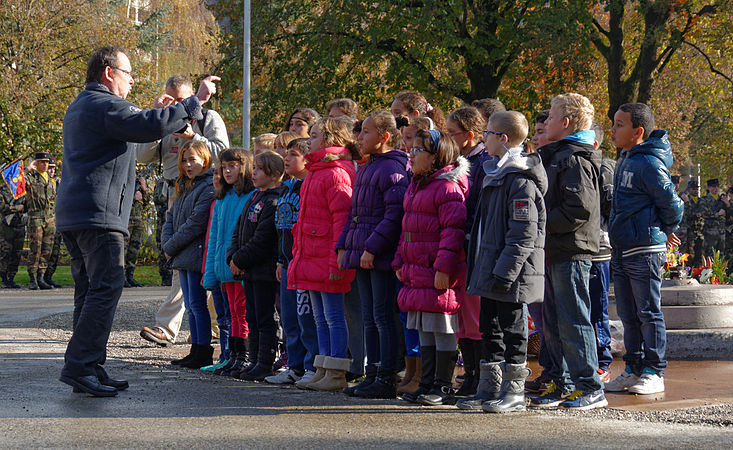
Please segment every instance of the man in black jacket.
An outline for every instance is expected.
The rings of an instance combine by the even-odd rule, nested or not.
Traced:
[[[68,108],[63,122],[64,166],[56,207],[57,229],[62,232],[71,258],[71,270],[75,283],[74,332],[67,347],[61,381],[72,386],[74,391],[109,397],[128,387],[127,381],[110,379],[103,367],[106,357],[106,347],[115,311],[124,283],[124,243],[134,192],[135,170],[135,154],[133,142],[148,142],[186,128],[189,121],[202,119],[201,100],[193,95],[179,103],[162,109],[141,109],[125,100],[134,82],[131,64],[123,49],[116,47],[105,47],[93,52],[87,63],[86,87]],[[205,101],[211,94],[205,86],[198,94]],[[169,105],[174,101],[166,98]]]

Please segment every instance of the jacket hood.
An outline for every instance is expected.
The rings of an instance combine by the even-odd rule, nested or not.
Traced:
[[[343,147],[333,146],[335,147],[327,147],[313,152],[305,155],[306,164],[309,165],[314,164],[323,160],[326,156],[330,154],[334,155],[347,154],[351,152],[347,148]]]
[[[515,173],[521,173],[533,179],[535,183],[543,194],[547,192],[548,185],[547,178],[540,156],[536,153],[523,153],[521,146],[511,149],[500,159],[489,159],[483,163],[483,168],[486,175],[483,181],[483,187],[501,185],[508,174]]]
[[[653,131],[647,140],[635,146],[625,153],[630,157],[637,154],[647,154],[655,157],[662,161],[667,169],[671,168],[673,161],[673,155],[667,131],[662,129],[658,129]]]
[[[401,150],[394,149],[387,152],[371,155],[370,156],[371,159],[378,158],[387,159],[391,159],[397,161],[401,164],[406,165],[409,158],[407,153]]]
[[[431,175],[430,178],[443,179],[459,183],[462,183],[462,178],[468,176],[470,172],[470,163],[464,156],[459,156],[455,163],[452,165],[447,166]]]

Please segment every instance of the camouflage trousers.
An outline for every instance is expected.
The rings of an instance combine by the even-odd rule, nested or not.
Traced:
[[[721,255],[725,255],[725,231],[704,231],[704,247],[703,252],[705,257],[712,257],[715,250],[720,251]]]
[[[141,245],[145,234],[145,228],[143,223],[134,223],[130,222],[128,229],[130,235],[125,238],[125,269],[134,269],[140,250]]]
[[[165,279],[166,277],[170,278],[172,276],[172,272],[168,265],[167,259],[162,251],[161,242],[162,230],[166,219],[167,207],[156,207],[157,212],[156,229],[155,231],[157,247],[159,252],[158,259],[158,267],[160,276]]]
[[[28,234],[30,251],[28,257],[27,265],[29,274],[35,274],[40,270],[45,272],[51,253],[54,241],[54,236],[56,231],[55,218],[53,215],[48,217],[30,217],[28,225]]]
[[[5,222],[0,222],[0,273],[7,273],[11,280],[17,274],[21,253],[23,249],[25,234],[25,227],[9,227]]]
[[[51,277],[55,272],[58,264],[60,253],[60,249],[62,242],[62,236],[60,232],[56,232],[54,238],[53,245],[49,259],[47,263],[46,274]]]

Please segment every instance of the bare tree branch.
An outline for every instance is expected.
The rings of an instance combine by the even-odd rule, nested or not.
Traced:
[[[694,49],[698,52],[704,57],[708,64],[711,72],[722,77],[732,84],[733,84],[733,79],[724,73],[716,69],[710,57],[698,46],[684,39],[683,38],[683,43],[688,45]]]

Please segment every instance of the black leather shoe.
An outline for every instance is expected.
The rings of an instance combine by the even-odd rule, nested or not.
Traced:
[[[127,389],[129,385],[128,381],[124,380],[117,380],[110,378],[103,366],[97,365],[95,368],[96,373],[99,381],[101,385],[112,387],[119,391]]]
[[[90,375],[78,377],[74,377],[62,375],[59,380],[83,392],[89,393],[94,396],[103,397],[112,397],[117,395],[118,393],[115,388],[101,384],[96,375]]]

